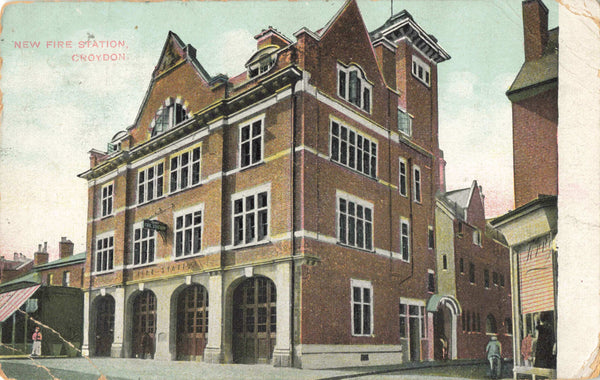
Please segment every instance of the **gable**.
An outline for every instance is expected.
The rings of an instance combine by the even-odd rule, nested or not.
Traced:
[[[485,219],[485,215],[483,199],[480,188],[474,180],[471,190],[470,197],[467,210],[467,222],[472,225],[477,226],[480,230],[484,231],[486,222]]]

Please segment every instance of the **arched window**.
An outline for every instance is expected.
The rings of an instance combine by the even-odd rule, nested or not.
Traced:
[[[496,321],[493,315],[491,314],[489,314],[486,319],[486,334],[497,334],[497,328]]]
[[[370,113],[371,111],[372,84],[370,84],[362,70],[357,65],[344,66],[338,63],[338,95],[344,99],[365,111]]]
[[[163,133],[189,118],[189,116],[185,106],[181,102],[179,98],[175,100],[170,98],[165,101],[163,105],[156,113],[150,125],[151,133],[152,137],[156,136]]]

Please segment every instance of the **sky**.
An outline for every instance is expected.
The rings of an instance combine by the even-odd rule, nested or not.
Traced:
[[[210,75],[222,73],[234,76],[244,71],[244,64],[256,49],[254,35],[271,25],[295,42],[293,34],[304,26],[315,32],[327,23],[344,4],[341,0],[280,1],[56,2],[16,3],[5,5],[2,12],[0,39],[2,110],[0,121],[0,254],[10,258],[13,252],[20,252],[31,258],[40,243],[47,242],[51,260],[58,258],[58,241],[64,236],[74,242],[76,253],[85,251],[87,196],[87,182],[76,176],[89,168],[89,151],[93,148],[103,150],[114,134],[133,123],[169,31],[176,32],[184,42],[197,48],[197,58]],[[448,190],[469,187],[474,179],[484,188],[487,217],[498,216],[513,208],[511,106],[505,94],[523,62],[521,0],[394,0],[394,14],[406,8],[424,29],[435,37],[452,58],[438,65],[439,121],[440,146],[447,162],[446,173]],[[389,0],[359,0],[359,7],[368,30],[374,30],[388,19],[392,8]],[[79,47],[79,41],[124,41],[123,47]],[[82,61],[81,55],[114,54],[125,59],[111,61]],[[544,0],[550,11],[549,28],[557,27],[558,4],[551,0]]]

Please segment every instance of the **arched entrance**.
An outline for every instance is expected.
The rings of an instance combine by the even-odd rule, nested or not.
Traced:
[[[265,277],[257,276],[245,280],[235,289],[233,297],[233,360],[237,363],[269,363],[276,343],[276,290],[274,282]]]
[[[457,325],[458,317],[461,313],[460,303],[452,296],[435,294],[429,300],[427,304],[427,311],[433,314],[433,354],[434,360],[453,359],[457,359]]]
[[[156,324],[156,298],[153,292],[146,290],[136,296],[133,303],[132,343],[132,357],[154,357]]]
[[[115,299],[109,295],[98,297],[96,302],[95,315],[95,356],[111,356],[111,348],[114,338]]]
[[[205,288],[200,285],[192,285],[183,290],[178,297],[177,308],[177,333],[176,337],[177,345],[177,360],[194,360],[198,357],[202,357],[206,343],[206,335],[208,331],[208,294]]]

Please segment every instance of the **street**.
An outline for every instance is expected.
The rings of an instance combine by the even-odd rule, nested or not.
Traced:
[[[54,379],[67,380],[132,380],[171,379],[175,380],[210,379],[226,380],[231,379],[264,379],[331,380],[352,378],[393,380],[412,379],[487,379],[485,363],[459,362],[440,363],[436,362],[420,363],[423,368],[408,368],[401,366],[369,367],[360,367],[326,370],[313,370],[289,368],[276,368],[270,365],[208,364],[201,362],[162,361],[128,359],[96,358],[92,359],[78,358],[70,359],[55,359],[0,359],[1,368],[9,378],[20,380],[50,380]],[[504,365],[503,379],[511,379],[510,364]]]

